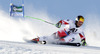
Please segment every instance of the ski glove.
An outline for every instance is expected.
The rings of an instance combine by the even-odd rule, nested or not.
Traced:
[[[84,38],[83,40],[82,38],[81,43],[82,41],[82,46],[86,46],[87,44]]]
[[[58,22],[56,25],[57,28],[60,28],[62,24],[63,23]]]

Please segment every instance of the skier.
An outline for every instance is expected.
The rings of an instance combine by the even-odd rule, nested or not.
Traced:
[[[84,33],[81,28],[82,24],[83,26],[84,21],[84,17],[80,15],[76,17],[75,21],[69,20],[60,20],[56,25],[57,28],[62,28],[60,27],[64,26],[63,29],[58,31],[54,33],[50,36],[47,36],[39,37],[31,40],[35,42],[44,41],[46,44],[46,42],[58,44],[63,43],[71,43],[75,41],[77,39],[76,36],[80,36],[81,42],[82,45],[85,46],[86,46],[86,39],[84,35]]]

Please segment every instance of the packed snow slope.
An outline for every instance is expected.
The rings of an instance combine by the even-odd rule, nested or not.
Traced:
[[[0,54],[100,54],[100,47],[95,47],[89,46],[85,47],[81,47],[67,46],[61,45],[63,46],[59,45],[49,45],[51,44],[47,45],[49,44],[45,45],[38,44],[28,43],[17,42],[13,42],[9,41],[11,42],[7,41],[0,41]]]

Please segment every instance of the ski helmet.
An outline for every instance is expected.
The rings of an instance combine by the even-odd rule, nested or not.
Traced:
[[[82,21],[80,22],[84,22],[84,17],[80,15],[79,16],[78,15],[76,19],[75,19],[77,22]]]

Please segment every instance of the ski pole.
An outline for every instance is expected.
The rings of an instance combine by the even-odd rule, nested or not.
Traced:
[[[39,18],[32,17],[28,16],[25,16],[23,17],[30,18],[42,21],[55,26],[57,24],[54,24],[50,22],[43,20]]]

